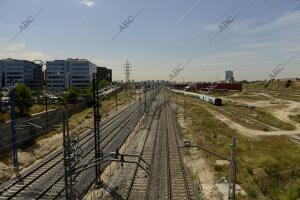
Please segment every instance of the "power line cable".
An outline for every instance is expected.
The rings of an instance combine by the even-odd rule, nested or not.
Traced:
[[[242,163],[238,157],[237,159],[238,163],[240,163],[241,169],[243,169],[246,173],[250,179],[253,184],[254,188],[260,199],[264,200],[265,199],[266,199],[259,187],[255,182],[253,177],[252,176],[248,171],[247,169],[242,166]]]
[[[206,34],[210,34],[210,31],[206,31],[202,34],[200,36],[196,36],[203,31],[204,28],[199,29],[201,30],[196,31],[196,33],[188,34],[188,35],[183,37],[181,41],[177,43],[174,47],[169,49],[168,51],[175,50],[173,49],[177,49],[181,46],[180,44],[184,42],[184,40],[191,38],[202,37],[206,35]],[[224,18],[225,15],[227,15],[232,12],[246,5],[251,1],[249,0],[244,5],[240,6],[240,5],[228,11],[227,11],[223,14],[222,15],[215,18],[210,22],[207,24],[211,24],[217,22],[219,19]],[[146,63],[149,62],[153,61],[153,59],[156,59],[160,57],[162,57],[164,56],[160,56],[158,57],[154,57],[150,59],[147,61],[146,62]]]
[[[254,8],[261,6],[264,6],[265,3],[268,3],[268,1],[266,0],[264,2],[255,6]],[[209,48],[213,45],[209,44],[203,47],[204,48]],[[275,4],[273,1],[273,4],[268,5],[267,4],[268,8],[274,5],[276,5],[276,1]],[[249,9],[248,12],[254,9],[253,8],[253,7]],[[245,18],[242,20],[247,20],[245,19],[249,18],[249,16]],[[181,55],[176,55],[176,57],[180,56]],[[193,49],[192,51],[193,53],[195,49]],[[214,45],[218,44],[220,43],[216,43]],[[199,48],[198,46],[197,49]],[[280,2],[279,0],[278,2]],[[224,42],[223,40],[222,42]]]

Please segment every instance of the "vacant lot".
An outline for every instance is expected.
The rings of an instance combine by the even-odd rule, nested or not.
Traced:
[[[249,196],[246,197],[239,197],[239,199],[296,199],[300,198],[300,173],[297,169],[300,164],[300,145],[292,142],[289,136],[265,136],[247,137],[242,135],[237,131],[230,128],[208,111],[209,104],[189,97],[187,97],[187,127],[185,131],[185,137],[194,143],[225,156],[230,156],[230,146],[232,137],[236,137],[238,142],[238,146],[237,150],[238,154],[237,158],[238,162],[237,181]],[[201,159],[205,159],[206,163],[214,173],[214,182],[220,182],[221,177],[226,177],[228,181],[228,173],[229,169],[228,165],[217,165],[215,160],[220,160],[208,154],[192,150],[188,153],[193,157],[195,153]],[[173,101],[177,102],[177,107],[178,117],[182,118],[184,111],[183,106],[184,97],[180,95],[173,95]],[[278,175],[273,175],[278,173],[293,169],[295,171]],[[198,166],[200,171],[202,166]]]

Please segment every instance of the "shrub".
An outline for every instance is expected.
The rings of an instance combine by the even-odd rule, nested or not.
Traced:
[[[288,80],[285,85],[286,88],[290,87],[292,83],[292,81],[290,80]]]
[[[25,85],[21,83],[17,83],[15,87],[15,94],[16,104],[15,104],[19,110],[19,112],[21,115],[29,112],[29,110],[33,105],[32,97],[32,93],[30,89]]]

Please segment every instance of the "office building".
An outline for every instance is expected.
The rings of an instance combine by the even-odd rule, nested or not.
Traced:
[[[37,64],[33,62],[25,60],[19,60],[13,59],[7,58],[9,59],[4,59],[0,60],[0,70],[1,88],[3,88],[9,86],[12,79],[15,83],[22,83],[33,90],[38,90],[42,89],[43,78],[42,65]]]
[[[231,70],[227,70],[225,73],[225,82],[229,83],[233,83],[234,82],[234,78],[233,71]]]
[[[105,80],[111,83],[112,81],[112,70],[105,67],[98,67],[97,70],[98,75],[98,79],[99,81],[104,80]]]
[[[97,66],[91,62],[85,59],[72,59],[70,58],[66,60],[62,60],[46,61],[46,77],[47,89],[55,91],[61,91],[68,90],[72,86],[83,88],[89,86],[92,81],[93,77],[93,73],[97,73]]]

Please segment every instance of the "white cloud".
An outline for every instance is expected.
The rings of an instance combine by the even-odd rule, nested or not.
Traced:
[[[93,0],[82,0],[81,3],[88,7],[92,7],[95,3],[95,1]]]
[[[89,58],[90,61],[100,66],[118,66],[122,67],[124,64],[114,61],[105,59],[98,57],[93,57]]]
[[[42,52],[31,50],[27,50],[25,49],[27,45],[24,43],[15,43],[17,44],[13,44],[0,48],[0,58],[12,58],[16,59],[33,60],[38,59],[42,60],[46,60],[52,57]]]
[[[268,23],[263,24],[259,26],[255,27],[251,29],[244,29],[244,32],[242,32],[246,34],[255,33],[263,33],[267,31],[271,31],[276,30],[283,27],[287,27],[292,25],[298,22],[299,24],[300,20],[300,11],[293,11],[295,12],[290,12],[282,15],[277,18],[274,20]]]
[[[26,47],[26,44],[24,43],[15,43],[17,44],[8,45],[8,46],[4,48],[4,52],[5,50],[8,51],[20,51]]]

